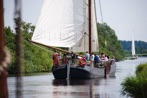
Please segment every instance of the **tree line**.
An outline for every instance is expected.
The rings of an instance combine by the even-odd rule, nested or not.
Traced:
[[[147,54],[147,42],[141,41],[135,41],[135,46],[136,54]],[[121,41],[123,40],[120,41],[123,47],[123,49],[124,49],[126,54],[131,54],[132,45],[132,41]]]
[[[98,33],[99,43],[100,53],[103,52],[111,56],[114,56],[117,61],[119,61],[123,59],[124,59],[125,55],[125,53],[121,44],[120,43],[120,42],[117,37],[114,30],[109,26],[105,23],[101,24],[99,22],[97,27],[98,29]]]

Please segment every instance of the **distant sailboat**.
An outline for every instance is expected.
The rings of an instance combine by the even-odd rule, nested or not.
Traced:
[[[32,38],[32,42],[34,43],[43,45],[56,49],[55,47],[65,47],[69,48],[69,52],[67,53],[70,53],[70,51],[77,52],[84,52],[89,51],[89,53],[94,52],[98,52],[98,38],[96,17],[95,4],[95,0],[44,0],[44,1],[40,16],[38,21],[34,32]],[[56,80],[57,79],[64,79],[68,78],[68,73],[70,78],[75,79],[86,79],[100,77],[104,77],[105,75],[105,68],[91,68],[88,63],[83,67],[76,67],[80,65],[78,64],[71,65],[70,63],[63,64],[61,63],[58,67],[53,70],[52,72]],[[116,66],[115,61],[111,66],[110,72],[110,76],[115,76]],[[66,51],[59,49],[57,49],[63,51],[61,52],[66,52]]]
[[[132,33],[132,59],[137,59],[138,57],[138,56],[135,52],[135,48],[134,35],[134,30]]]

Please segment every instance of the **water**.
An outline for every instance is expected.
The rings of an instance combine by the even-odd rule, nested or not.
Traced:
[[[73,80],[69,81],[65,80],[55,80],[52,74],[50,73],[45,74],[41,75],[25,76],[23,78],[23,97],[26,98],[126,98],[126,96],[121,95],[121,85],[120,85],[125,77],[130,75],[134,75],[135,69],[138,64],[142,63],[147,62],[147,58],[142,58],[144,57],[133,60],[127,60],[119,62],[117,62],[116,76],[115,77],[106,79],[102,78],[86,80]],[[11,98],[15,98],[15,77],[9,77],[8,80],[9,97]]]

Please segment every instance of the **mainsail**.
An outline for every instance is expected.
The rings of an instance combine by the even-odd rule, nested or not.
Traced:
[[[40,43],[45,45],[59,47],[69,47],[72,51],[77,52],[83,52],[88,51],[89,44],[88,39],[89,41],[88,22],[89,22],[88,15],[88,0],[45,0],[43,4],[43,6],[34,32],[32,37],[32,41]],[[91,41],[92,47],[92,51],[98,51],[98,40],[96,22],[95,3],[95,2],[96,1],[92,0],[91,11],[92,17],[91,21],[92,35],[92,43]]]
[[[82,37],[81,42],[77,43],[75,46],[71,47],[71,51],[78,52],[82,52],[89,51],[89,40],[88,42],[89,38],[89,31],[88,26],[89,26],[88,22],[89,24],[89,20],[88,13],[89,15],[88,7],[89,3],[88,5],[88,0],[84,0],[86,4],[84,7],[85,11],[85,16],[84,14],[85,18],[85,22],[84,31],[85,32],[83,38]],[[92,31],[91,40],[92,38],[91,42],[91,46],[92,52],[98,52],[99,48],[98,50],[98,40],[97,25],[96,12],[95,8],[96,10],[95,4],[95,0],[91,0],[91,5],[92,3],[91,8],[91,15],[92,13],[91,17],[92,15],[91,19],[92,17],[91,22],[91,33]]]

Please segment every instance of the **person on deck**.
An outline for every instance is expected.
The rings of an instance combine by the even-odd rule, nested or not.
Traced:
[[[58,55],[58,57],[61,61],[62,57],[62,55],[61,51]]]
[[[76,56],[75,52],[74,54],[72,50],[71,54],[72,64],[75,64]]]
[[[89,52],[86,52],[86,60],[89,61],[90,60],[90,56]]]
[[[105,59],[105,54],[102,52],[100,57],[102,61],[103,60]]]
[[[91,64],[90,63],[91,67],[94,67],[94,56],[95,58],[94,53],[91,53],[91,58],[90,56]]]
[[[108,61],[108,60],[107,56],[103,53],[102,52],[100,57],[102,62]]]
[[[64,64],[67,63],[67,54],[65,52],[63,55],[63,62]]]
[[[57,51],[55,49],[55,51],[53,55],[53,63],[54,67],[57,67],[59,64],[59,60]]]
[[[111,59],[108,54],[107,57],[108,60],[106,64],[107,64],[106,67],[106,74],[108,78],[110,73],[111,67]]]
[[[115,58],[116,57],[112,56],[110,63],[111,64],[115,63]]]
[[[98,67],[98,64],[101,60],[99,56],[95,54],[94,57],[94,66]]]

